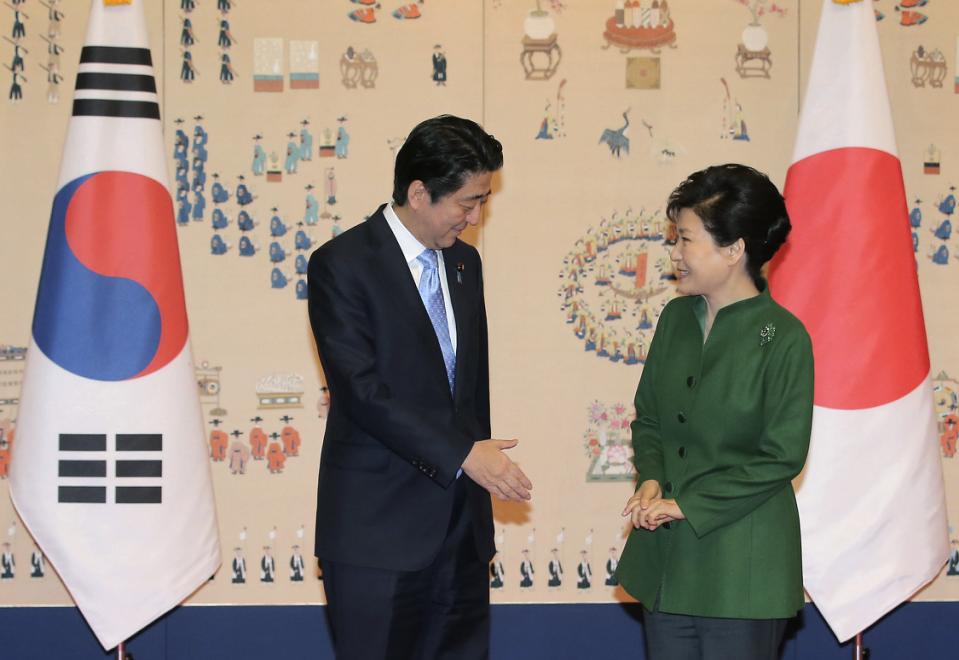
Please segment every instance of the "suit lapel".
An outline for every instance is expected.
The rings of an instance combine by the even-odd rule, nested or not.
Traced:
[[[447,280],[454,317],[457,341],[456,362],[456,380],[458,385],[462,372],[465,352],[470,340],[471,325],[468,321],[471,297],[467,286],[463,283],[468,281],[462,246],[456,242],[452,247],[444,250],[444,261]],[[457,392],[460,388],[454,387]]]
[[[446,383],[446,370],[441,349],[432,324],[419,292],[410,273],[409,266],[398,243],[383,214],[383,206],[367,220],[371,233],[373,252],[373,267],[383,274],[382,283],[383,292],[395,302],[401,319],[405,319],[411,323],[416,334],[427,338],[427,343],[432,347],[430,360],[434,363],[432,369],[438,371]]]
[[[414,322],[426,324],[431,330],[432,326],[401,249],[386,221],[381,208],[367,220],[371,231],[374,266],[376,270],[382,274],[382,286],[384,291],[395,298],[399,306],[405,311],[413,310],[409,316]]]

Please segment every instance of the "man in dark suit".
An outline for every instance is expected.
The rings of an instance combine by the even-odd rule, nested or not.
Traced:
[[[316,249],[309,263],[309,312],[320,358],[330,390],[331,403],[321,457],[316,524],[316,553],[322,568],[336,655],[343,659],[488,658],[489,602],[488,565],[494,551],[490,492],[504,500],[529,500],[530,481],[503,452],[518,441],[490,439],[487,335],[481,263],[477,250],[456,238],[469,225],[475,225],[490,194],[492,174],[502,166],[502,145],[472,121],[444,115],[419,124],[411,133],[396,157],[392,203],[381,206],[368,220]]]

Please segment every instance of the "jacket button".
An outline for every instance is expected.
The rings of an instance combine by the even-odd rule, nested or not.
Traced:
[[[662,527],[667,530],[669,530],[671,526],[670,522],[666,522],[662,524]]]
[[[689,376],[686,381],[687,385],[689,388],[693,388],[696,384],[696,380],[693,376]]]
[[[687,418],[684,412],[679,412],[677,416],[678,421],[681,423],[685,423]]]
[[[664,490],[667,494],[671,493],[673,489],[673,484],[669,481],[667,481],[664,485]]]
[[[680,446],[678,450],[678,454],[680,458],[685,458],[686,456],[686,449],[684,446]]]

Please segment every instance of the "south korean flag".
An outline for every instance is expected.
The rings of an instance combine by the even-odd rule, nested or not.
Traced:
[[[192,360],[173,208],[167,182],[157,90],[148,42],[143,0],[94,0],[79,69],[57,192],[54,197],[23,382],[16,452],[11,465],[11,491],[15,506],[46,556],[50,559],[105,650],[112,648],[181,602],[213,574],[220,562],[214,501]]]

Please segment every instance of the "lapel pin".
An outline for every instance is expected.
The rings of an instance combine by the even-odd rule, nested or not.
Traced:
[[[461,262],[456,263],[456,269],[457,273],[456,276],[458,284],[462,284],[463,280],[463,275],[462,275],[465,270],[465,265]]]

